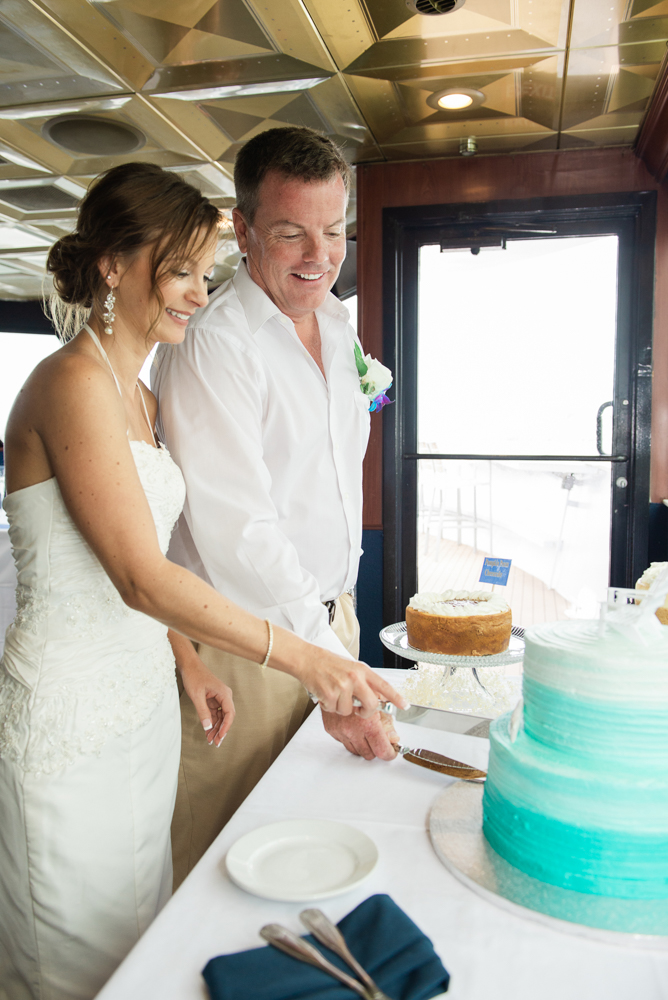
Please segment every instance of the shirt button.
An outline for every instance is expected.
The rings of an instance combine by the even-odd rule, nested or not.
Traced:
[[[348,500],[350,496],[349,492],[345,492],[343,495],[344,500]]]

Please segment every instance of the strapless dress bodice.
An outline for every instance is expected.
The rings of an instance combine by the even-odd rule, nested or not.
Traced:
[[[165,626],[143,614],[128,608],[68,513],[55,477],[11,494],[4,501],[18,580],[16,617],[7,631],[4,656],[0,662],[0,755],[8,754],[28,770],[47,773],[65,765],[80,753],[97,753],[109,737],[132,731],[147,721],[153,708],[174,683],[174,661]],[[184,479],[166,449],[132,440],[131,449],[153,517],[161,551],[166,554],[170,536],[183,505],[185,493]]]

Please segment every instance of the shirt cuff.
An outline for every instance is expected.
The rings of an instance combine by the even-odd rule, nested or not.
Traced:
[[[311,640],[313,644],[348,659],[353,660],[353,658],[334,632],[330,625]]]

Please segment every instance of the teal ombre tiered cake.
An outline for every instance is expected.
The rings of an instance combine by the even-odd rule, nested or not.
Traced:
[[[668,627],[659,626],[640,636],[627,629],[592,621],[568,621],[537,626],[527,630],[523,690],[523,714],[505,715],[492,724],[490,734],[490,760],[483,801],[483,831],[492,847],[513,866],[544,882],[585,893],[632,899],[668,899]]]

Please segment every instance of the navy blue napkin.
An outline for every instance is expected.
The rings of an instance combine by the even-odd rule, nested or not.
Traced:
[[[338,923],[352,953],[387,995],[394,1000],[426,1000],[447,991],[449,976],[435,952],[431,942],[389,896],[380,893],[366,900]],[[318,969],[296,960],[270,946],[218,957],[209,961],[203,972],[212,1000],[359,1000],[358,995]],[[305,939],[315,945],[334,964],[354,976],[349,966],[309,935]]]

